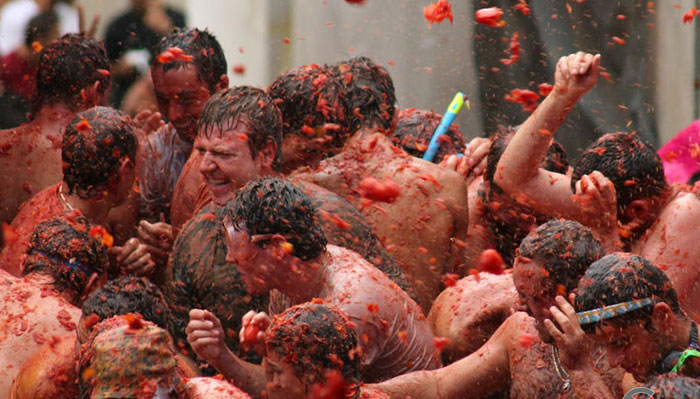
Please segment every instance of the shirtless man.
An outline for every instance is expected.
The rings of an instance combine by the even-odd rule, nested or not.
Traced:
[[[177,232],[192,215],[198,191],[204,182],[199,171],[199,154],[192,150],[197,131],[197,121],[209,97],[218,91],[228,87],[227,65],[223,50],[214,36],[210,32],[192,28],[184,31],[178,31],[163,39],[157,46],[151,72],[159,110],[169,123],[148,137],[148,144],[145,148],[146,168],[142,176],[142,217],[152,222],[158,222],[160,213],[166,214]],[[171,49],[179,49],[173,54]]]
[[[139,138],[139,150],[136,164],[140,195],[132,196],[125,204],[111,211],[110,219],[120,224],[121,229],[131,233],[135,227],[139,238],[146,244],[156,263],[158,271],[164,270],[175,237],[184,223],[192,216],[198,191],[204,183],[198,171],[198,154],[192,151],[196,130],[196,122],[208,98],[218,90],[228,87],[227,66],[222,48],[214,36],[206,30],[191,29],[177,30],[158,44],[151,68],[151,76],[160,112],[143,111],[135,118],[142,134]],[[167,124],[161,121],[161,116],[165,117]]]
[[[412,108],[399,110],[397,126],[391,135],[391,139],[394,145],[405,150],[406,152],[415,157],[422,158],[435,131],[439,125],[443,116],[433,111],[428,111]],[[439,140],[440,146],[432,162],[438,164],[442,162],[446,157],[459,153],[465,150],[465,144],[464,135],[459,129],[457,123],[452,123],[446,133]]]
[[[141,398],[206,399],[251,399],[248,395],[231,384],[210,378],[196,377],[179,367],[178,361],[171,338],[167,332],[149,321],[143,320],[139,315],[129,314],[108,319],[96,325],[85,345],[81,346],[79,374],[80,384],[79,398],[109,398],[118,399]]]
[[[513,280],[518,291],[523,312],[517,312],[507,319],[484,346],[469,356],[442,369],[406,374],[375,386],[395,398],[405,399],[409,397],[428,399],[465,398],[486,397],[510,387],[510,398],[526,399],[547,398],[619,398],[623,371],[610,369],[598,350],[579,345],[558,350],[545,324],[550,317],[557,294],[565,295],[573,290],[588,266],[602,255],[601,246],[587,229],[575,222],[552,220],[527,236],[519,247],[513,270]],[[591,362],[601,374],[591,371]]]
[[[437,165],[414,158],[393,146],[388,135],[393,129],[396,113],[393,83],[387,71],[367,58],[359,57],[335,67],[345,83],[344,94],[351,119],[351,135],[338,155],[325,159],[315,171],[301,171],[295,177],[321,186],[340,195],[358,208],[374,227],[382,241],[401,267],[418,294],[421,305],[426,312],[439,292],[441,276],[446,273],[461,272],[468,221],[467,188],[461,176]]]
[[[88,234],[91,226],[85,218],[78,217],[73,220],[53,219],[40,224],[32,236],[24,265],[25,274],[23,278],[17,278],[0,269],[0,287],[1,293],[0,310],[3,320],[2,333],[0,337],[0,397],[7,397],[13,380],[24,362],[45,342],[51,343],[56,341],[58,334],[75,331],[80,314],[81,300],[106,276],[107,258],[105,248]]]
[[[105,225],[111,208],[123,203],[133,188],[134,176],[134,162],[137,144],[130,119],[123,113],[107,107],[95,107],[79,113],[68,125],[64,134],[61,152],[62,158],[63,181],[46,188],[24,204],[10,226],[13,237],[6,238],[7,244],[0,254],[0,267],[16,276],[21,274],[22,257],[28,247],[30,236],[36,226],[43,221],[60,216],[68,212],[77,212],[94,224]],[[154,267],[146,246],[134,237],[123,245],[109,248],[116,264],[126,272],[148,275]],[[112,246],[112,236],[103,229],[100,234],[105,245]]]
[[[181,348],[188,349],[184,333],[189,317],[189,309],[200,308],[209,310],[222,320],[229,346],[237,353],[238,343],[236,333],[240,328],[241,317],[252,308],[261,309],[267,307],[267,296],[253,296],[248,292],[235,267],[227,264],[225,236],[221,223],[222,208],[234,195],[236,190],[252,179],[279,175],[282,126],[280,113],[270,97],[260,90],[244,86],[221,91],[210,99],[201,115],[195,148],[202,158],[200,169],[206,182],[211,204],[207,205],[187,223],[175,243],[168,271],[166,291],[175,315],[176,330],[174,337]],[[411,292],[400,269],[382,246],[371,227],[354,207],[338,196],[320,187],[305,182],[299,185],[311,197],[315,205],[321,209],[321,225],[329,241],[336,245],[348,248],[358,253],[381,270],[407,292]]]
[[[599,55],[577,53],[561,59],[557,65],[554,89],[520,128],[501,158],[495,180],[502,189],[537,211],[553,216],[576,220],[590,227],[596,236],[607,242],[605,246],[607,253],[621,249],[620,237],[628,250],[646,258],[666,272],[677,291],[682,308],[694,318],[700,316],[700,249],[697,243],[700,232],[700,199],[694,194],[681,187],[667,185],[661,160],[652,146],[632,134],[620,133],[605,135],[585,151],[577,163],[571,177],[538,169],[538,164],[555,131],[577,99],[594,85],[598,76]]]
[[[563,329],[555,329],[553,325],[548,326],[558,340],[569,346],[575,345],[578,335],[583,334],[582,327],[591,338],[606,348],[608,360],[613,367],[620,366],[633,375],[635,381],[646,382],[650,377],[675,371],[693,378],[700,378],[700,355],[691,351],[685,359],[680,356],[688,349],[700,349],[696,323],[682,311],[672,282],[662,271],[645,258],[627,253],[615,253],[606,256],[589,267],[580,283],[573,307],[562,298],[552,312]],[[581,327],[575,312],[590,311],[626,302],[613,311],[594,311],[591,320],[584,320]]]
[[[170,309],[161,291],[145,278],[129,277],[125,276],[108,282],[91,293],[82,305],[82,314],[77,324],[77,329],[51,342],[45,344],[28,359],[18,374],[12,386],[12,399],[55,398],[76,398],[78,391],[76,367],[79,360],[80,346],[87,341],[93,329],[99,322],[115,316],[137,313],[145,319],[166,330],[170,330],[172,326]],[[194,366],[187,363],[184,358],[178,357],[178,364],[181,370],[188,370],[189,374],[196,375]]]
[[[294,305],[317,298],[342,310],[352,322],[359,339],[363,381],[380,381],[412,370],[433,369],[441,365],[429,326],[417,304],[391,280],[355,253],[344,248],[328,245],[318,222],[319,216],[309,197],[290,183],[280,178],[262,178],[248,183],[225,208],[223,224],[226,230],[228,252],[227,260],[236,265],[249,292],[261,295],[276,289],[289,298]],[[196,353],[230,380],[244,385],[253,369],[260,367],[242,361],[224,345],[224,333],[217,318],[208,311],[195,309],[190,312],[190,322],[187,327],[188,341]]]
[[[271,320],[265,315],[247,318],[251,323],[255,321],[254,331],[258,333],[242,339],[244,343],[255,347],[265,354],[262,367],[251,368],[248,378],[241,386],[255,398],[266,397],[272,399],[306,399],[310,397],[347,398],[389,398],[380,391],[361,386],[360,357],[355,355],[358,342],[357,334],[350,326],[351,322],[347,316],[335,306],[308,302],[293,307],[276,316]],[[205,350],[215,352],[225,350],[223,346],[210,345]],[[326,392],[326,397],[320,392]]]
[[[427,317],[434,335],[448,339],[442,350],[442,357],[448,364],[456,361],[472,353],[481,347],[491,336],[512,314],[518,306],[518,294],[513,283],[512,274],[510,270],[502,274],[480,273],[476,275],[470,275],[455,282],[447,283],[448,287],[437,297]]]
[[[93,39],[75,34],[69,34],[47,46],[41,53],[37,72],[36,95],[33,101],[34,116],[31,122],[17,128],[0,131],[0,186],[2,190],[0,197],[0,222],[9,222],[15,217],[21,204],[45,188],[61,181],[61,143],[65,126],[74,118],[76,113],[102,103],[111,81],[109,60],[102,45]]]

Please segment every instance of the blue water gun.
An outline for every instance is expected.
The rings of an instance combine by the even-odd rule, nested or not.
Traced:
[[[461,92],[457,92],[451,102],[443,116],[430,141],[428,148],[424,154],[423,159],[431,163],[440,147],[439,137],[446,133],[452,123],[464,104],[466,103],[467,109],[470,109],[470,103],[466,98],[465,94]]]

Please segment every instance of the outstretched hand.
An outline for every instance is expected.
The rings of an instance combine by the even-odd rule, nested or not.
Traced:
[[[215,367],[220,363],[221,358],[228,350],[225,343],[224,332],[219,319],[212,313],[206,310],[196,309],[192,309],[189,313],[190,320],[186,328],[187,341],[199,358]]]
[[[593,55],[589,53],[579,52],[567,56],[561,57],[556,65],[554,91],[558,94],[569,97],[574,102],[581,96],[590,90],[596,83],[598,79],[600,62],[601,58],[600,54]]]

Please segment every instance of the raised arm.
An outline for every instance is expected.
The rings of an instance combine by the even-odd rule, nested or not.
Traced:
[[[600,61],[600,55],[593,55],[580,52],[560,58],[556,68],[554,89],[520,127],[512,139],[499,161],[494,181],[502,190],[533,209],[545,214],[580,221],[582,217],[578,206],[573,201],[569,177],[538,168],[549,147],[554,134],[568,113],[581,96],[593,87],[597,80]]]
[[[517,329],[516,315],[506,321],[481,348],[472,354],[448,366],[435,370],[413,372],[396,377],[372,386],[387,394],[393,399],[419,398],[424,399],[445,399],[485,397],[497,391],[508,382],[510,375],[508,348],[511,334]]]

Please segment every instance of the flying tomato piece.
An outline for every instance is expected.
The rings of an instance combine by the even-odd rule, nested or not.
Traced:
[[[502,27],[506,25],[505,21],[501,19],[503,15],[503,11],[497,7],[492,7],[488,8],[483,8],[476,11],[475,16],[476,21],[481,24],[492,27]]]

